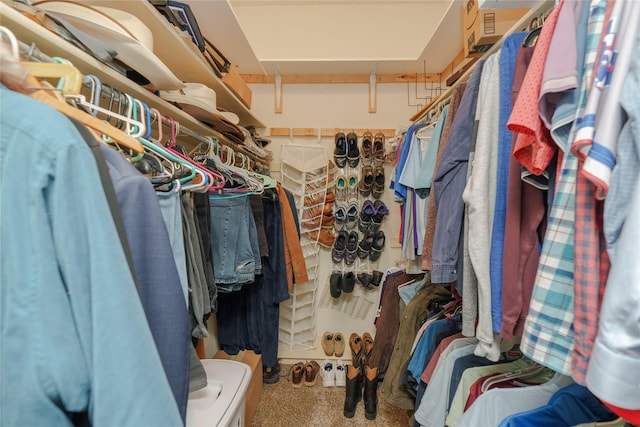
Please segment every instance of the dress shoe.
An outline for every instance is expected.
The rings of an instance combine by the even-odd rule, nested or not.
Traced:
[[[335,218],[334,217],[333,212],[329,211],[331,212],[323,214],[321,220],[321,227],[324,228],[333,228],[335,222]]]
[[[325,200],[325,193],[324,191],[320,191],[305,196],[304,201],[304,206],[307,207],[311,207],[328,201]]]
[[[311,240],[315,241],[321,246],[328,249],[332,248],[335,241],[336,237],[332,230],[327,228],[321,228],[323,229],[310,231],[306,233],[307,238]]]
[[[340,132],[335,135],[335,138],[334,161],[338,168],[342,168],[346,166],[347,160],[347,140],[345,134]]]
[[[353,168],[357,167],[360,160],[360,152],[358,146],[358,136],[353,132],[351,132],[346,135],[347,145],[347,152],[346,156],[348,165]]]
[[[304,384],[306,386],[315,386],[317,381],[318,375],[320,372],[320,365],[314,360],[312,360],[307,363],[305,367]]]

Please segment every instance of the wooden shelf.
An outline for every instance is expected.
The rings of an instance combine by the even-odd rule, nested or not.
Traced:
[[[6,4],[8,0],[1,0],[0,5],[0,23],[12,31],[19,40],[27,44],[34,43],[39,50],[49,56],[58,56],[68,60],[85,75],[96,75],[102,82],[128,94],[159,110],[162,114],[166,114],[171,116],[182,125],[201,135],[215,137],[223,143],[255,159],[255,156],[242,147],[229,141],[217,132],[186,113],[105,65],[83,51],[30,20],[14,9]],[[194,145],[198,143],[193,141]]]
[[[121,0],[117,1],[97,0],[79,0],[84,3],[120,9],[137,17],[150,29],[154,37],[154,52],[173,72],[179,79],[185,82],[199,83],[207,85],[216,92],[218,106],[235,113],[240,117],[240,126],[252,125],[258,128],[265,128],[264,124],[252,114],[249,110],[214,73],[195,45],[185,40],[178,34],[173,26],[157,11],[153,5],[146,0]]]
[[[275,127],[269,129],[269,136],[295,136],[318,137],[319,131],[321,137],[334,137],[336,133],[341,132],[346,134],[350,132],[355,132],[360,137],[362,137],[363,133],[369,131],[374,135],[377,133],[382,133],[387,138],[395,136],[396,129],[377,129],[361,128],[357,129],[353,128],[320,128],[322,129],[314,128],[283,128]]]

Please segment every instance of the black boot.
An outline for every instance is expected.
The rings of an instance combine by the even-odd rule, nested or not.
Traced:
[[[377,376],[378,368],[370,368],[365,366],[364,383],[364,396],[365,414],[365,418],[369,420],[375,420],[377,413],[377,404],[378,400],[377,395],[377,386],[378,380]]]
[[[346,380],[346,396],[344,406],[344,416],[351,419],[355,414],[357,404],[362,398],[362,389],[360,383],[360,368],[356,368],[351,365],[347,365]]]

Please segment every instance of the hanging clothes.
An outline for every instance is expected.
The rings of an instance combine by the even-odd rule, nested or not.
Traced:
[[[539,266],[532,296],[530,310],[526,320],[521,348],[523,353],[535,361],[553,369],[557,372],[568,375],[571,371],[571,355],[574,340],[573,327],[573,284],[575,213],[575,184],[577,159],[566,146],[561,147],[564,153],[553,204],[549,216],[549,223],[543,244]],[[600,36],[602,32],[607,1],[591,1],[590,9],[582,84],[580,92],[578,118],[585,105]]]
[[[451,283],[456,282],[458,293],[462,294],[462,284],[458,279],[462,274],[462,253],[462,228],[464,212],[464,204],[461,196],[465,183],[468,164],[469,152],[473,131],[473,122],[467,119],[475,116],[480,79],[484,60],[479,60],[467,85],[458,110],[455,116],[447,142],[443,150],[442,156],[434,176],[434,194],[436,214],[436,227],[434,231],[431,275],[433,283]]]
[[[1,358],[3,377],[1,422],[8,425],[35,425],[68,424],[70,420],[97,425],[124,425],[129,424],[182,425],[182,419],[165,374],[104,193],[93,155],[73,125],[64,116],[45,105],[0,85],[0,133],[2,212],[0,219],[2,262],[1,270],[3,319]],[[43,307],[47,316],[46,328],[33,328],[33,321],[42,317]]]

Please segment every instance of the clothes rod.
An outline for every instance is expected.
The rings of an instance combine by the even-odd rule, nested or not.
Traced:
[[[532,9],[526,14],[508,31],[493,45],[482,55],[481,59],[486,59],[500,49],[505,38],[513,33],[520,31],[524,31],[528,28],[529,24],[533,18],[541,15],[554,8],[556,4],[555,0],[547,0],[536,8]],[[420,121],[426,117],[429,111],[433,110],[437,106],[443,106],[447,104],[456,86],[462,83],[467,82],[476,67],[474,66],[466,71],[457,81],[442,94],[410,118],[410,121],[414,123]]]
[[[207,132],[221,144],[230,147],[233,151],[241,153],[257,164],[263,167],[268,167],[268,160],[260,158],[253,153],[247,150],[243,147],[227,139],[217,131],[212,129]],[[35,60],[41,62],[53,63],[57,61],[40,51],[34,43],[28,44],[18,40],[19,49],[22,54],[26,56],[28,60]],[[208,139],[200,133],[191,129],[180,123],[179,127],[181,135],[185,135],[203,143],[209,143]],[[109,86],[105,85],[102,89],[101,95],[106,98],[111,98],[111,90]],[[90,88],[93,81],[88,77],[83,75],[83,86]],[[170,127],[171,121],[163,117],[162,120],[163,125]]]

